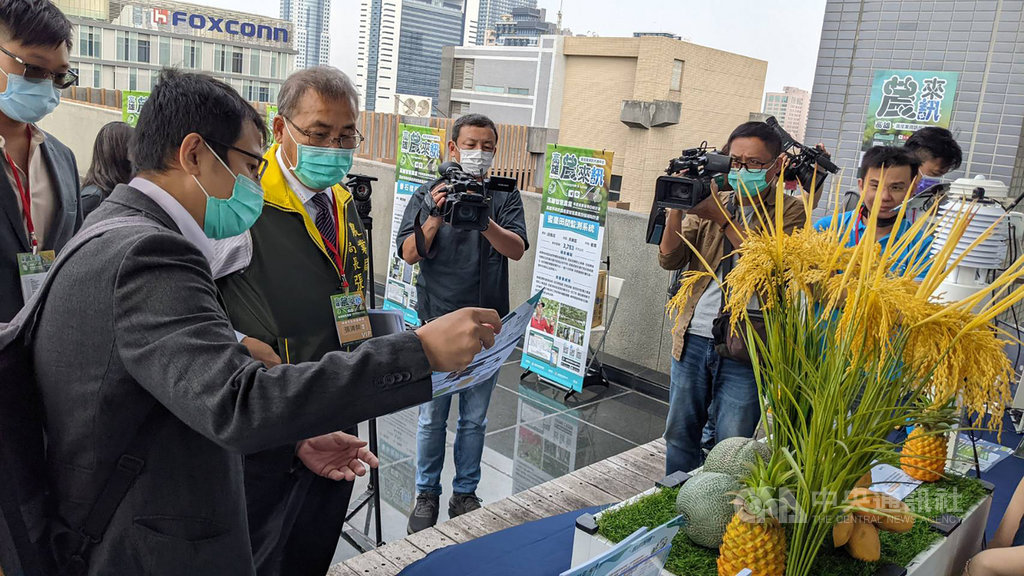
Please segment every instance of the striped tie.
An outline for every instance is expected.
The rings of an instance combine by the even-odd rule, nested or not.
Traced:
[[[312,199],[317,209],[317,213],[315,219],[315,225],[322,237],[329,244],[337,248],[337,229],[333,220],[331,202],[326,193],[321,192],[314,195]]]

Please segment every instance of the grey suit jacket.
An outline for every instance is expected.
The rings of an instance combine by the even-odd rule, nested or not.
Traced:
[[[58,501],[58,518],[52,529],[79,525],[114,464],[140,426],[157,426],[145,467],[115,515],[104,538],[93,553],[89,574],[254,575],[243,490],[242,455],[352,426],[361,421],[430,400],[430,367],[416,335],[409,333],[367,342],[354,353],[329,353],[319,362],[264,369],[237,343],[203,254],[179,233],[170,217],[141,192],[122,184],[89,218],[90,222],[141,214],[161,224],[162,228],[144,226],[116,229],[90,242],[72,257],[54,280],[33,338],[34,361],[46,411],[49,469]]]
[[[83,215],[79,193],[80,188],[78,170],[74,155],[68,148],[48,133],[44,142],[40,147],[56,196],[53,222],[49,226],[41,250],[54,250],[59,252],[82,225]],[[0,173],[0,260],[0,322],[9,322],[23,305],[23,299],[16,259],[16,253],[31,251],[30,241],[25,232],[22,213],[18,206],[17,194],[8,179]]]

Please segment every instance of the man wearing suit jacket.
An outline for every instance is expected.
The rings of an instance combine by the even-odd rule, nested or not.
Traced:
[[[251,358],[239,342],[223,309],[210,269],[210,241],[247,231],[262,211],[262,191],[256,182],[266,165],[260,153],[267,130],[260,116],[229,86],[206,75],[164,71],[139,119],[132,150],[139,177],[117,189],[90,218],[90,223],[137,215],[153,222],[114,229],[91,241],[67,260],[53,281],[33,331],[31,347],[45,414],[49,479],[55,505],[49,528],[55,542],[73,539],[121,457],[140,433],[152,439],[138,457],[145,461],[88,560],[88,574],[211,575],[255,575],[246,517],[242,455],[342,430],[362,420],[421,403],[431,397],[430,372],[465,368],[482,346],[491,346],[501,321],[494,310],[464,309],[415,331],[372,340],[351,353],[331,352],[318,361],[268,368]],[[360,467],[357,457],[372,461],[359,440],[343,434],[332,436],[334,447],[313,446],[324,471],[332,477],[350,476]]]
[[[73,153],[55,138],[34,125],[59,105],[60,89],[73,84],[78,78],[70,69],[69,50],[72,40],[72,24],[49,0],[0,0],[0,144],[4,174],[0,179],[0,322],[9,322],[25,302],[18,266],[19,255],[61,250],[82,224],[82,211],[79,201],[79,180],[76,162]]]

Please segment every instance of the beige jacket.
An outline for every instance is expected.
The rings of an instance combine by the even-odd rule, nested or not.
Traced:
[[[724,229],[713,221],[687,214],[682,221],[682,235],[696,248],[711,267],[717,270],[724,255]],[[702,278],[695,286],[677,323],[672,328],[673,340],[672,357],[677,360],[681,359],[686,333],[694,314],[696,304],[711,282],[711,278]],[[705,271],[704,266],[685,242],[668,254],[659,253],[659,264],[663,269]],[[803,203],[799,198],[787,195],[783,199],[783,227],[787,234],[806,222],[806,218]],[[732,201],[734,193],[730,191],[718,192],[720,201],[725,205]],[[776,195],[772,194],[764,201],[769,210],[774,207]]]

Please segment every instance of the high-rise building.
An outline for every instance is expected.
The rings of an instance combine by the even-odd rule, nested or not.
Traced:
[[[281,18],[293,22],[295,33],[295,40],[294,44],[298,52],[296,59],[296,68],[300,69],[320,65],[327,65],[329,61],[330,41],[329,28],[331,0],[281,0]]]
[[[808,91],[793,87],[785,86],[782,92],[768,92],[765,97],[764,114],[774,116],[782,127],[799,142],[803,143],[808,116],[810,101],[810,95]]]
[[[537,47],[541,35],[551,35],[556,33],[556,24],[545,21],[546,10],[537,8],[518,7],[513,9],[511,13],[503,15],[495,25],[495,44],[503,46],[526,46]]]
[[[55,0],[55,4],[68,16],[74,26],[71,66],[79,73],[79,87],[115,90],[150,91],[157,80],[161,68],[170,67],[207,72],[231,85],[245,98],[254,102],[275,102],[282,82],[294,69],[295,55],[292,24],[284,20],[166,0]]]
[[[432,98],[437,101],[441,69],[442,47],[463,45],[465,11],[474,0],[361,0],[359,43],[357,58],[356,83],[362,99],[362,108],[369,111],[392,112],[397,94]]]
[[[613,150],[611,189],[634,210],[646,213],[651,208],[657,176],[663,175],[669,159],[706,141],[712,146],[722,147],[733,129],[761,108],[767,62],[665,37],[612,38],[554,36],[542,36],[537,47],[472,46],[446,47],[438,108],[451,118],[470,113],[483,113],[497,122],[557,129],[559,144]]]
[[[486,45],[486,30],[495,30],[498,23],[503,15],[511,14],[515,8],[523,7],[537,9],[537,0],[468,0],[478,4],[477,12],[478,16],[476,24],[477,32],[474,39],[466,44]]]
[[[1008,183],[1013,197],[1024,193],[1024,148],[1021,144],[1024,113],[1024,3],[1017,1],[942,1],[890,0],[875,2],[852,0],[827,0],[806,136],[807,142],[823,142],[846,175],[843,180],[848,189],[855,187],[854,173],[859,162],[868,120],[886,122],[878,115],[889,117],[888,110],[868,109],[874,82],[879,76],[900,117],[892,121],[913,127],[919,119],[909,112],[916,109],[923,117],[935,120],[931,108],[918,106],[928,87],[901,71],[925,71],[941,81],[956,73],[955,88],[945,79],[942,97],[953,97],[951,113],[942,115],[964,152],[963,166],[950,177],[983,175]],[[901,137],[891,142],[899,145]]]

